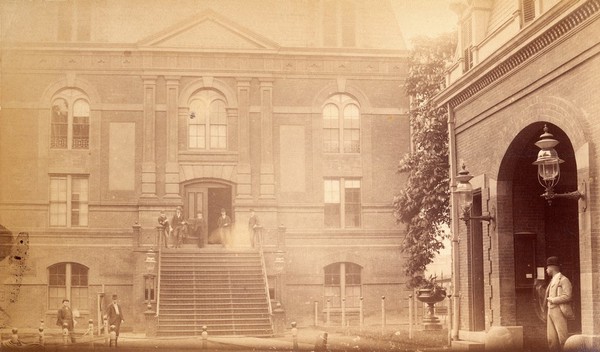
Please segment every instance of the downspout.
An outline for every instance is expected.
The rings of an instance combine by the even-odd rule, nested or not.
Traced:
[[[452,320],[452,329],[451,334],[452,340],[458,340],[458,335],[460,320],[460,279],[459,242],[459,217],[457,213],[458,206],[454,191],[456,187],[455,172],[457,163],[456,144],[455,119],[451,105],[448,102],[447,106],[448,122],[449,144],[449,161],[450,185],[451,191],[450,195],[451,217],[451,235],[452,257],[452,288],[453,286],[452,309],[453,313]]]

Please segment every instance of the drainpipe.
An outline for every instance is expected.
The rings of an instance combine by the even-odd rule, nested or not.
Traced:
[[[457,166],[455,123],[455,119],[452,108],[449,103],[447,104],[449,143],[449,159],[450,185],[451,191],[450,195],[451,217],[452,274],[452,280],[453,294],[452,309],[453,313],[452,320],[451,338],[458,341],[458,334],[460,319],[460,312],[459,308],[460,298],[460,283],[459,276],[460,272],[459,249],[459,217],[457,213],[457,200],[454,194],[456,183],[455,177]]]

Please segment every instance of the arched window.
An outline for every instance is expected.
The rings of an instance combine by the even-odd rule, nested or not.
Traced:
[[[358,103],[348,95],[342,94],[337,94],[328,99],[323,109],[323,142],[324,140],[323,149],[325,153],[360,153],[360,112]]]
[[[192,96],[189,105],[190,115],[188,126],[188,149],[195,149],[222,150],[227,150],[228,125],[227,123],[226,102],[224,96],[213,90],[202,90]]]
[[[72,309],[86,310],[89,308],[88,299],[88,268],[78,263],[59,263],[53,265],[48,268],[48,309],[59,309],[62,305],[62,299],[70,299]]]
[[[89,100],[83,92],[75,89],[66,89],[59,92],[54,98],[52,102],[51,131],[50,147],[56,149],[89,149],[89,121],[90,113]]]
[[[361,291],[361,266],[350,262],[342,262],[328,265],[324,269],[324,298],[325,302],[330,301],[331,307],[336,308],[341,306],[341,300],[345,297],[345,306],[349,308],[354,307],[358,307],[360,303]]]

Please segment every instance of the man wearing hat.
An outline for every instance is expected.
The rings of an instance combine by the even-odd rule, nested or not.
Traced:
[[[114,326],[114,331],[116,335],[115,344],[115,348],[117,345],[121,323],[124,322],[123,313],[121,307],[117,302],[118,297],[115,293],[112,296],[112,302],[107,308],[105,315],[105,319],[107,319],[110,327]]]
[[[547,338],[550,351],[561,351],[565,342],[568,337],[567,320],[565,313],[568,308],[570,314],[572,314],[572,309],[570,303],[572,299],[572,285],[569,279],[560,272],[560,266],[558,257],[552,256],[547,259],[547,265],[546,272],[552,278],[546,290],[547,312]]]
[[[172,217],[171,225],[173,229],[174,247],[178,249],[181,245],[183,240],[184,232],[187,232],[187,224],[182,213],[182,206],[177,206],[176,210],[176,214]]]
[[[71,343],[75,343],[74,328],[74,315],[72,310],[70,306],[70,302],[67,298],[62,300],[63,307],[60,308],[57,313],[57,322],[56,324],[62,328],[66,328],[71,339]]]

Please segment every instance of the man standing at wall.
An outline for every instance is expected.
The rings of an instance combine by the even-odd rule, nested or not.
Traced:
[[[117,346],[121,323],[124,322],[123,313],[121,306],[117,303],[118,296],[115,294],[113,294],[112,297],[113,302],[107,307],[107,311],[105,316],[108,321],[108,326],[114,326],[114,330],[116,334],[115,347]]]
[[[61,329],[66,326],[72,343],[75,343],[74,330],[74,318],[72,310],[70,306],[70,302],[67,298],[62,300],[63,307],[60,308],[57,313],[57,325],[61,327]]]
[[[552,256],[547,259],[547,265],[546,272],[552,278],[546,292],[547,308],[547,338],[550,351],[561,351],[564,344],[568,336],[567,318],[571,319],[573,314],[571,305],[572,295],[572,285],[569,279],[560,272],[560,266],[558,257]]]

